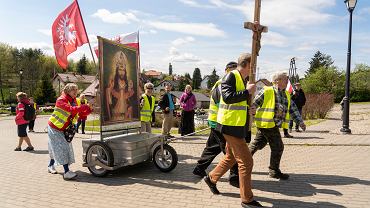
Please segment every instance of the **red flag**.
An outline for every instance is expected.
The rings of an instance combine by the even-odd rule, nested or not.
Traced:
[[[288,83],[286,88],[286,92],[287,90],[290,94],[291,93],[293,92],[293,88],[289,79],[288,78]]]
[[[121,44],[134,48],[138,50],[139,50],[139,34],[138,32],[134,32],[132,33],[120,35],[111,40]],[[94,46],[94,50],[98,58],[99,56],[99,50],[97,45],[95,48]]]
[[[77,1],[73,1],[73,3],[69,6],[62,12],[58,16],[54,22],[52,26],[53,45],[54,45],[55,54],[58,64],[64,69],[66,69],[68,64],[67,56],[73,52],[77,50],[77,48],[85,43],[88,43],[88,38],[85,29],[80,11],[78,7]]]

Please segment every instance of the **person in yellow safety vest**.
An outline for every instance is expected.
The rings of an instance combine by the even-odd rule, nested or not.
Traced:
[[[211,128],[211,131],[200,159],[198,160],[197,165],[193,170],[193,174],[202,177],[202,178],[206,176],[206,171],[205,171],[212,162],[217,155],[222,152],[225,153],[225,148],[226,142],[223,136],[220,132],[215,130],[217,123],[217,114],[218,112],[221,93],[220,86],[221,86],[222,78],[216,82],[212,88],[211,93],[209,110],[208,115],[208,124]],[[237,62],[229,62],[226,66],[225,71],[227,75],[231,71],[235,70],[237,67]],[[232,175],[231,171],[236,172],[235,175],[238,175],[237,165],[234,165],[230,171],[230,175]]]
[[[30,97],[29,100],[31,105],[34,107],[35,111],[35,116],[33,120],[30,120],[29,125],[28,124],[29,128],[28,132],[35,132],[34,129],[35,121],[37,113],[36,114],[37,110],[37,105],[35,101],[34,103],[33,97]]]
[[[258,150],[263,149],[268,142],[271,149],[269,172],[269,176],[272,178],[287,180],[290,176],[281,172],[280,167],[280,163],[284,148],[284,145],[278,128],[288,128],[288,124],[291,116],[300,126],[303,130],[307,129],[295,104],[291,99],[289,92],[285,91],[288,81],[288,77],[286,72],[277,72],[272,77],[273,86],[269,87],[264,87],[255,98],[253,102],[252,108],[257,110],[254,119],[257,129],[257,133],[255,139],[250,143],[249,148],[252,155]]]
[[[85,134],[85,126],[87,118],[87,116],[90,114],[87,112],[79,112],[75,118],[78,117],[76,127],[76,132],[78,133],[79,126],[81,125],[82,128],[81,131],[82,134]],[[77,106],[81,106],[81,104],[88,104],[87,98],[86,100],[84,94],[81,94],[79,98],[76,98],[76,100]]]
[[[154,85],[151,83],[147,83],[144,85],[144,89],[145,93],[141,96],[140,102],[140,106],[141,110],[140,110],[141,130],[142,132],[146,132],[151,133],[151,123],[155,121],[155,114],[154,110],[155,104],[155,98],[153,95],[153,91]]]
[[[247,53],[242,53],[238,59],[238,64],[237,69],[230,72],[223,79],[221,85],[221,94],[219,107],[217,115],[217,124],[216,129],[222,133],[226,141],[225,154],[223,158],[217,165],[204,179],[213,194],[219,194],[216,184],[219,179],[236,163],[238,164],[238,168],[239,174],[241,203],[242,207],[247,207],[252,206],[261,207],[262,205],[258,202],[254,200],[251,184],[251,176],[253,165],[253,160],[245,140],[248,131],[247,114],[247,100],[250,94],[254,94],[256,87],[255,83],[246,83],[246,80],[251,71],[250,62],[251,58],[251,54]]]
[[[52,174],[56,174],[57,172],[54,165],[63,165],[64,171],[63,179],[70,180],[76,177],[77,174],[69,170],[69,165],[75,162],[72,144],[66,141],[64,132],[71,125],[72,121],[76,114],[87,111],[88,112],[92,112],[92,106],[85,104],[81,104],[81,106],[76,106],[76,98],[78,91],[78,86],[73,83],[69,83],[64,87],[62,95],[57,99],[55,104],[54,111],[50,117],[48,124],[48,148],[49,152],[50,160],[48,167],[48,172]]]

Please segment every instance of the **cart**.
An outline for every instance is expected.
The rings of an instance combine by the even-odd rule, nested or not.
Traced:
[[[139,99],[139,69],[138,65],[139,55],[137,50],[104,38],[98,36],[99,46],[99,88],[95,86],[96,102],[101,102],[96,106],[99,106],[100,118],[100,137],[87,139],[82,140],[83,152],[83,166],[88,168],[93,175],[99,177],[104,177],[111,171],[122,167],[134,165],[142,162],[152,160],[157,168],[163,172],[169,172],[176,167],[178,160],[176,151],[168,143],[171,141],[166,136],[148,133],[144,132],[140,132],[141,125],[140,118]],[[114,105],[111,97],[115,97],[115,103],[120,102],[126,102],[121,105]],[[130,113],[128,113],[128,100],[130,100]],[[131,94],[130,98],[120,97]],[[129,87],[132,93],[127,92]],[[130,69],[125,67],[130,65]],[[109,87],[111,83],[114,87]],[[111,80],[113,77],[116,81]],[[112,92],[113,89],[118,91]],[[126,117],[126,112],[129,117]],[[114,113],[113,107],[116,111]]]
[[[130,133],[123,135],[119,135],[108,137],[103,140],[97,139],[86,139],[82,140],[83,152],[83,166],[88,168],[93,175],[99,177],[104,177],[111,171],[122,167],[134,165],[146,161],[152,160],[155,166],[162,172],[169,172],[176,167],[178,160],[177,154],[174,148],[169,145],[169,140],[165,136],[153,134],[145,132],[137,133]]]

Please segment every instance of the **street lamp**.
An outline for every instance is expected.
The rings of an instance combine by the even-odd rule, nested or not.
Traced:
[[[22,93],[22,81],[23,75],[22,77],[23,73],[23,69],[21,69],[19,70],[20,78],[20,90]]]
[[[349,33],[348,42],[347,63],[346,73],[345,88],[345,96],[343,99],[344,106],[343,115],[343,124],[341,129],[339,130],[344,134],[351,134],[351,130],[349,128],[349,101],[350,81],[350,76],[351,56],[351,51],[352,31],[352,15],[356,5],[357,1],[358,0],[345,0],[344,3],[345,3],[350,14],[349,23]]]

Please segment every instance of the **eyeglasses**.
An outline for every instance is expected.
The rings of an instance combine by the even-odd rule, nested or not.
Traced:
[[[151,90],[154,88],[147,88],[145,89]]]

